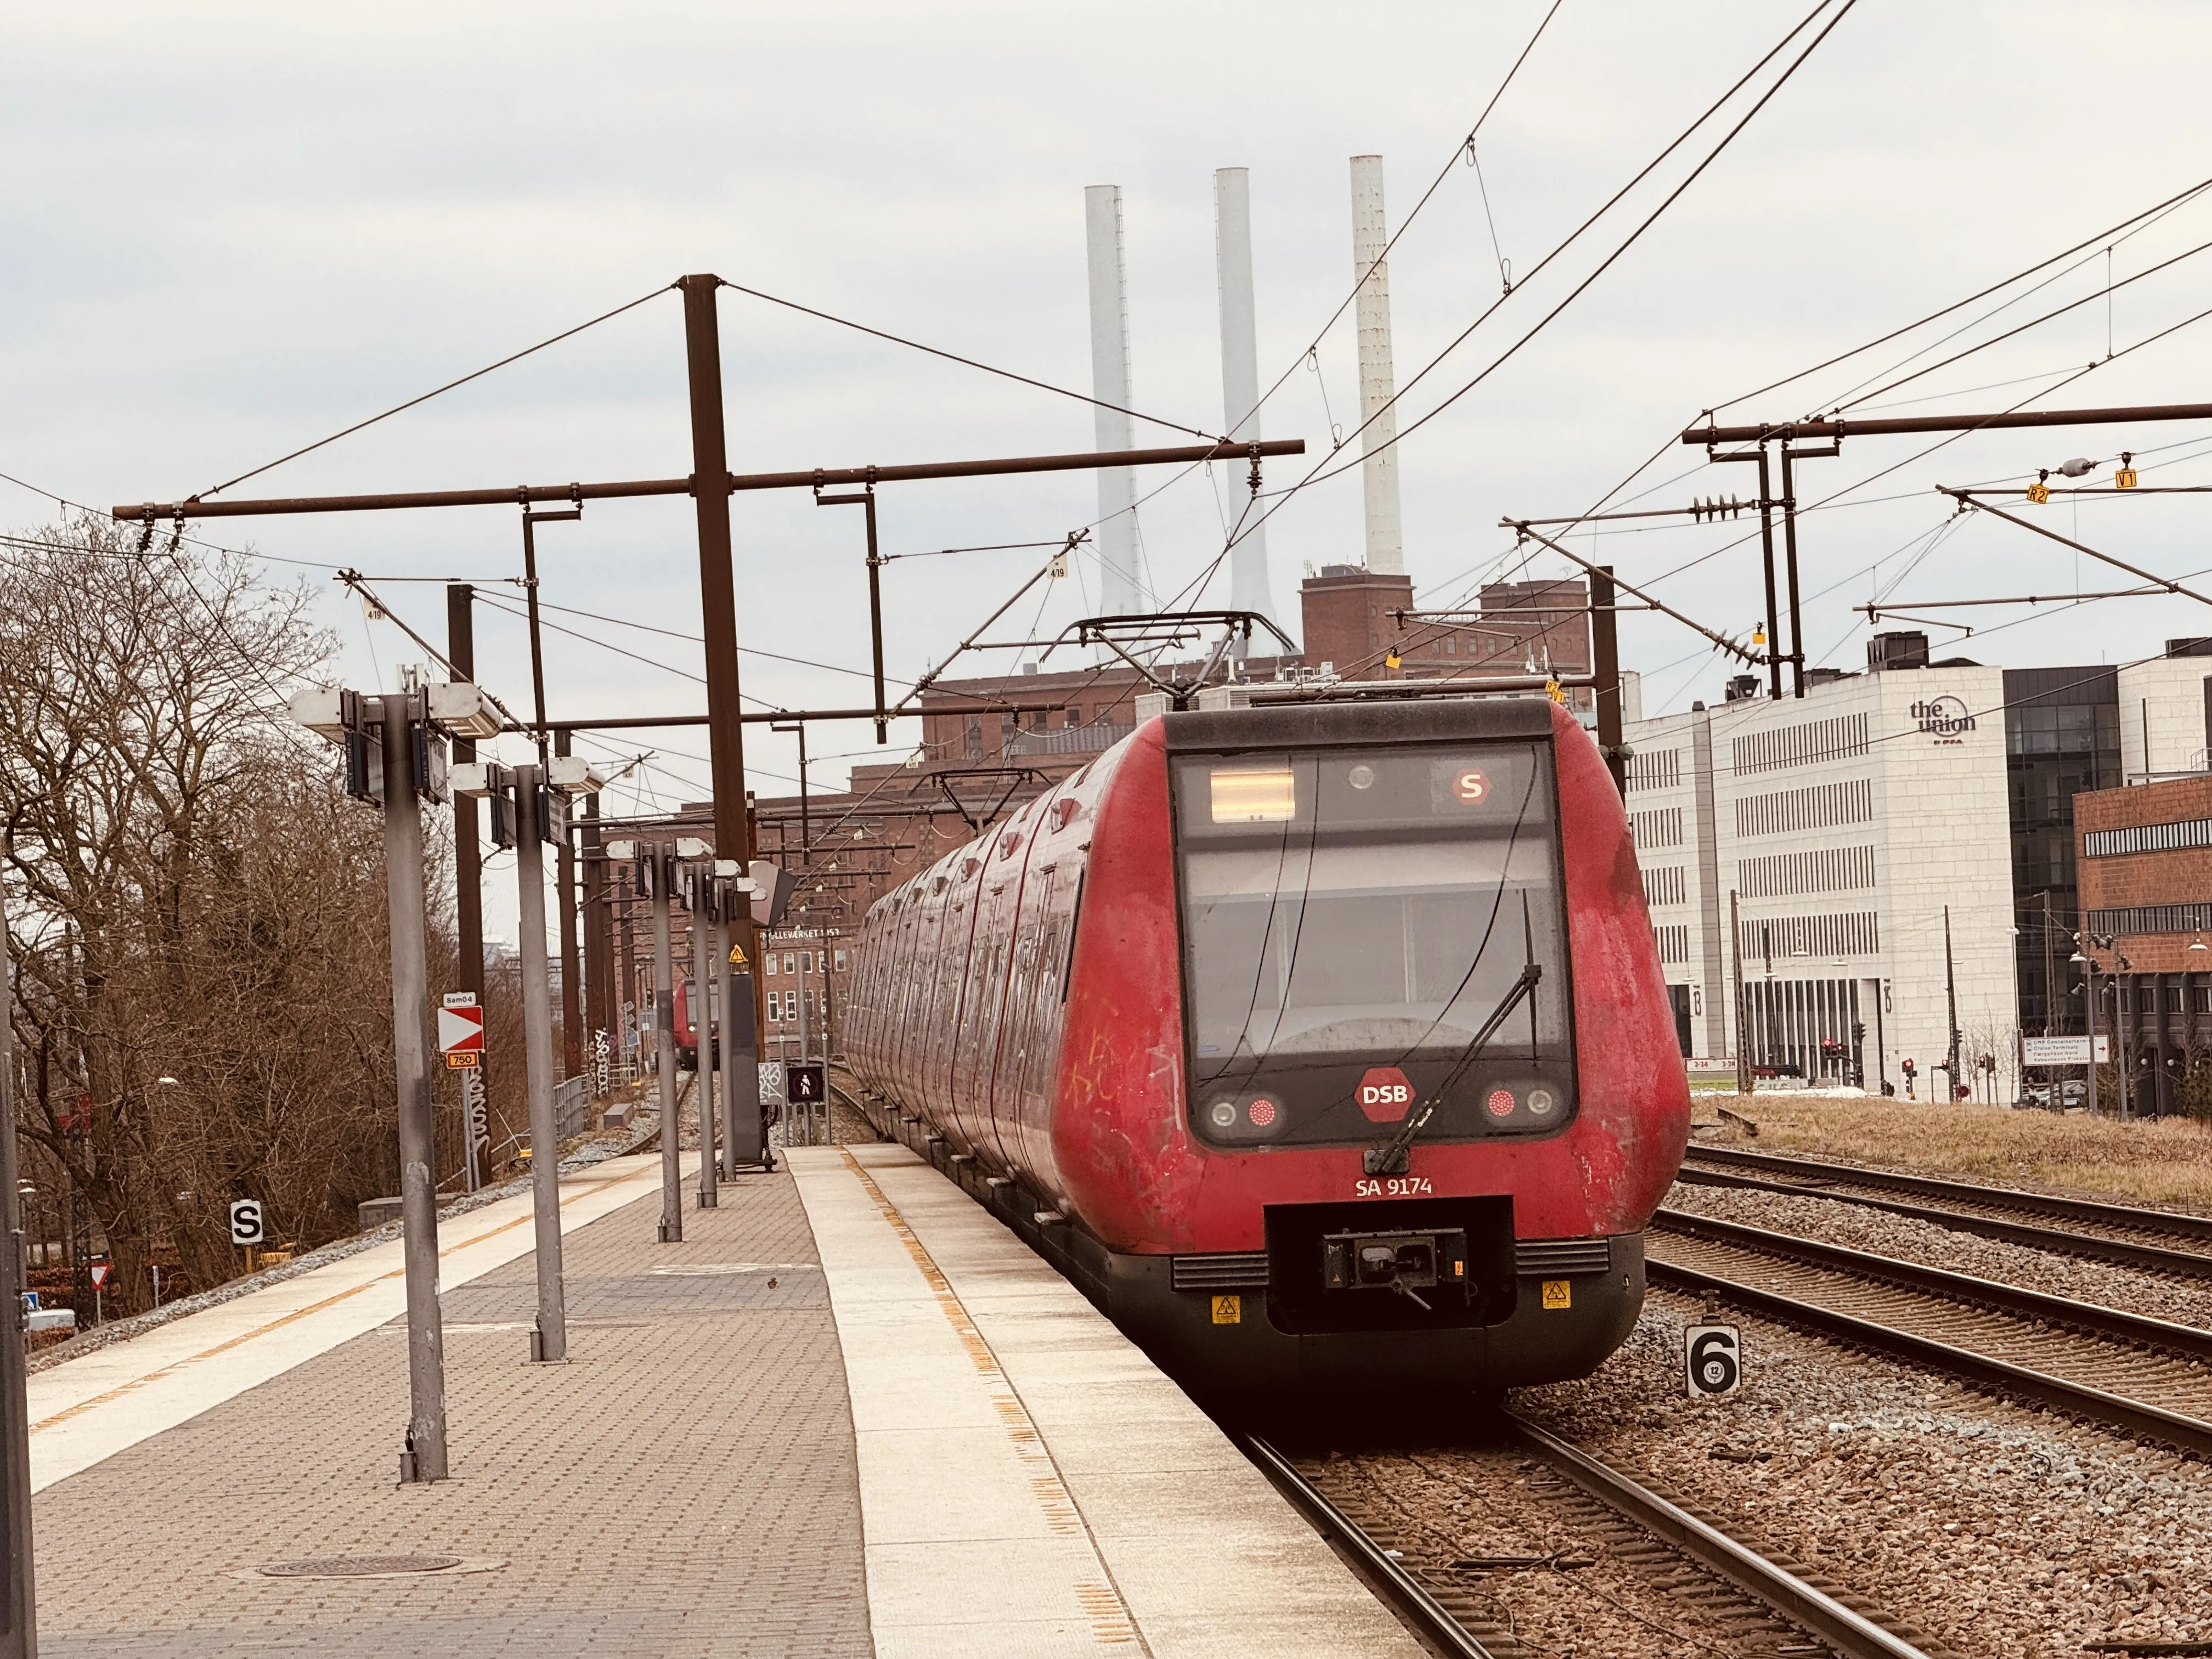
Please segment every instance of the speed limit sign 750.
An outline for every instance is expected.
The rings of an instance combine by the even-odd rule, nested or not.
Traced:
[[[1684,1332],[1684,1363],[1688,1396],[1692,1400],[1724,1398],[1736,1394],[1741,1383],[1741,1352],[1738,1328],[1731,1324],[1704,1323],[1687,1326]]]

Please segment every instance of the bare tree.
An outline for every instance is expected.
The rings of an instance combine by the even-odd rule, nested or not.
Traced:
[[[261,1197],[280,1236],[310,1243],[351,1229],[356,1202],[389,1189],[395,1168],[386,915],[376,817],[342,795],[327,749],[289,726],[283,696],[326,660],[331,642],[309,624],[305,591],[264,586],[240,558],[195,562],[88,520],[21,537],[0,559],[0,820],[8,840],[0,885],[19,975],[19,1048],[39,1068],[18,1124],[37,1164],[58,1170],[88,1206],[113,1257],[121,1305],[143,1302],[155,1253],[172,1251],[192,1281],[205,1285],[234,1272],[224,1200]]]

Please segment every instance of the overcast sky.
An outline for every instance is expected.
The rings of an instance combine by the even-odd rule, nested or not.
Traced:
[[[1392,228],[1445,174],[1390,261],[1401,385],[1499,295],[1498,254],[1522,274],[1783,35],[1801,6],[1566,0],[1480,138],[1490,213],[1456,148],[1548,4],[1239,5],[453,5],[126,4],[18,9],[1,70],[1,471],[98,505],[194,492],[670,282],[705,270],[1056,383],[1088,389],[1083,188],[1124,187],[1136,404],[1192,427],[1219,427],[1212,172],[1251,168],[1262,382],[1297,363],[1352,283],[1347,158],[1385,155]],[[1498,518],[1582,511],[1650,457],[1647,507],[1753,488],[1749,474],[1665,441],[1693,416],[1993,283],[2211,174],[2202,82],[2212,14],[2185,4],[1862,3],[1639,243],[1501,369],[1401,446],[1407,566],[1438,604],[1511,550]],[[561,346],[236,489],[234,495],[427,489],[679,475],[690,470],[678,301],[668,295]],[[2075,590],[2076,556],[1995,520],[1956,527],[1931,488],[2137,449],[2149,483],[2212,483],[2212,423],[1978,435],[1915,460],[1925,441],[1867,437],[1804,469],[1808,500],[1867,483],[1803,530],[1812,655],[1859,666],[1866,624],[1848,608],[1902,578],[1898,599]],[[733,469],[767,470],[1090,448],[1088,409],[725,293],[720,311]],[[702,708],[697,646],[603,619],[696,632],[697,568],[688,501],[603,503],[540,534],[546,600],[592,614],[552,619],[648,659],[550,635],[554,717]],[[269,568],[316,586],[349,683],[388,682],[420,653],[333,590],[328,570],[501,583],[520,566],[513,508],[216,522],[208,538],[307,563]],[[2064,319],[1869,401],[1921,412],[2008,407],[2211,303],[2201,260],[2118,290],[2103,253],[1915,365],[1919,367],[2066,301],[2098,296]],[[790,494],[735,500],[742,641],[856,670],[866,664],[860,519]],[[885,550],[1047,539],[1095,517],[1095,483],[1074,475],[885,488]],[[1042,556],[1024,550],[894,564],[887,573],[892,670],[910,679],[1021,582]],[[1959,648],[2010,665],[2129,659],[2211,623],[2192,602],[2160,598],[2033,617]],[[1601,538],[1601,555],[1711,626],[1746,634],[1759,614],[1752,547],[1668,574],[1731,538],[1707,525]],[[1696,144],[1407,395],[1404,425],[1470,380],[1595,268],[1705,151]],[[1293,617],[1302,566],[1360,556],[1357,471],[1283,501],[1269,526],[1277,605]],[[1173,592],[1216,558],[1241,479],[1192,474],[1141,512],[1154,583]],[[2083,506],[2080,538],[2172,575],[2212,565],[2194,496]],[[2058,407],[2205,398],[2211,321],[2054,390]],[[1358,407],[1348,318],[1265,409],[1267,435],[1304,437],[1317,460]],[[1726,669],[1675,623],[1631,617],[1623,645],[1655,710],[1717,695]],[[1859,396],[1938,330],[1735,408],[1778,420]],[[860,702],[861,678],[749,656],[746,691],[790,706]],[[2212,238],[2211,196],[2113,248],[2115,281]],[[489,611],[479,623],[481,678],[518,705],[529,686],[520,623]],[[704,795],[703,733],[670,733],[647,781],[662,801]],[[1008,618],[1051,633],[1097,595],[1095,567]],[[437,586],[392,582],[389,600],[426,633],[443,628]],[[784,741],[757,730],[748,744],[765,790],[795,770]],[[857,725],[816,737],[825,787],[868,737]],[[52,517],[40,497],[0,484],[0,521],[20,527]],[[2080,588],[2125,586],[2084,561]]]

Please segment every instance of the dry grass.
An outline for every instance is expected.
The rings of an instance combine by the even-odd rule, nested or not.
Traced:
[[[1847,1161],[1917,1173],[1948,1175],[2081,1196],[2171,1206],[2212,1213],[2212,1128],[2184,1118],[2124,1124],[2109,1119],[1978,1105],[1762,1093],[1747,1101],[1703,1093],[1696,1099],[1696,1119],[1710,1122],[1718,1104],[1747,1115],[1759,1127],[1755,1141],[1731,1124],[1725,1135],[1699,1134],[1698,1143]]]

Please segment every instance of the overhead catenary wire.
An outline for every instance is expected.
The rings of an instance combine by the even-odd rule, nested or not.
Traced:
[[[1386,439],[1384,447],[1400,443],[1455,404],[1520,351],[1617,262],[1712,164],[1791,78],[1858,2],[1843,0],[1813,39],[1684,179],[1668,192],[1656,209],[1589,273],[1504,351],[1443,401]],[[1524,292],[1528,283],[1697,132],[1822,15],[1837,0],[1816,0],[1814,9],[1651,161],[1557,246],[1516,287],[1514,293]],[[1355,437],[1392,409],[1512,297],[1508,294],[1492,302],[1354,430]],[[1366,458],[1332,466],[1333,455],[1319,460],[1309,473],[1277,497],[1243,534],[1252,534],[1304,489],[1364,465]]]
[[[640,307],[664,294],[677,291],[675,283],[655,289],[643,295],[420,395],[189,497],[190,501],[201,501],[444,394]]]
[[[1849,350],[1747,392],[1707,406],[1703,412],[1710,417],[1718,410],[1731,408],[1813,375],[1908,334],[1958,310],[2001,291],[2051,265],[2100,243],[2129,227],[2165,215],[2212,190],[2212,178],[2206,179],[2155,204],[2100,232],[2001,280],[1899,327],[1887,331]],[[1662,446],[1596,501],[1593,512],[1611,501],[1674,446],[1671,441]],[[1665,581],[1752,539],[1748,534],[1711,550],[1651,580],[1655,582]],[[1842,497],[1873,481],[1869,477],[1820,501],[1800,508],[1799,514],[1835,507]],[[2057,384],[2069,384],[2086,371],[2053,371],[2064,376]],[[2057,388],[2056,384],[2012,406],[2016,410]],[[1632,501],[1641,499],[1667,484],[1662,483],[1628,499]],[[2124,355],[2129,349],[2108,354],[2106,362]],[[1697,470],[1693,468],[1666,483],[1678,482]],[[1899,465],[1910,465],[1914,457]]]
[[[2056,308],[1945,359],[1874,389],[1861,398],[1837,406],[1838,411],[1856,406],[1869,398],[1882,395],[1994,346],[2105,296],[2094,293]],[[2207,240],[2135,274],[2114,286],[2124,287],[2154,276],[2212,248],[2212,240]],[[2113,356],[2109,339],[2106,362]]]
[[[1563,0],[1554,0],[1466,135],[1455,144],[1449,156],[1377,254],[1375,264],[1382,264],[1474,143],[1560,8]],[[1350,293],[1337,305],[1307,345],[1260,398],[1255,410],[1263,408],[1300,368],[1312,362],[1318,373],[1317,353],[1329,331],[1355,302],[1373,271],[1372,268],[1359,272]]]
[[[1711,406],[1705,413],[1713,413],[1762,397],[1907,335],[1958,310],[1987,298],[2067,258],[2096,246],[2139,222],[2177,207],[2212,189],[2212,178],[2208,178],[2014,274],[1914,320],[1810,367]]]
[[[1118,405],[1097,398],[939,348],[724,278],[717,278],[722,286],[757,299],[993,375],[1174,430],[1224,444],[1232,441],[1206,429]]]

